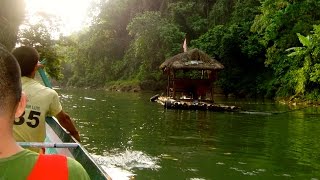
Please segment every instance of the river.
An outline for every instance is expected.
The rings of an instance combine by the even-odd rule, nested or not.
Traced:
[[[320,179],[320,109],[316,107],[300,108],[277,104],[271,101],[241,100],[217,98],[215,102],[219,103],[240,106],[244,113],[230,113],[182,110],[166,110],[159,104],[148,101],[155,94],[149,93],[138,93],[108,92],[100,90],[72,90],[58,90],[65,111],[71,115],[79,128],[83,145],[109,173],[118,174],[119,179],[132,173],[135,179],[178,179],[202,180],[217,179],[306,179],[313,180]],[[262,113],[246,113],[251,112],[264,112]]]

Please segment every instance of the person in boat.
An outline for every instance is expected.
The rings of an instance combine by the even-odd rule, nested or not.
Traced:
[[[30,180],[49,179],[54,179],[65,180],[69,179],[78,180],[88,180],[90,179],[87,173],[81,164],[75,160],[61,155],[40,155],[37,153],[20,147],[16,142],[13,135],[13,125],[15,118],[20,117],[23,113],[25,109],[27,99],[26,95],[22,93],[22,89],[19,64],[9,51],[0,46],[0,123],[0,179]]]
[[[12,53],[15,57],[20,65],[21,73],[22,89],[28,98],[26,108],[22,116],[16,119],[14,123],[14,135],[17,141],[26,142],[44,142],[46,137],[45,118],[47,116],[55,116],[61,125],[76,139],[80,142],[80,137],[78,131],[74,125],[69,115],[63,111],[59,99],[58,93],[54,90],[44,86],[38,82],[34,78],[36,73],[38,69],[43,66],[39,63],[39,54],[35,48],[26,46],[22,46],[14,49]],[[39,151],[39,149],[35,148],[29,148],[35,151]]]

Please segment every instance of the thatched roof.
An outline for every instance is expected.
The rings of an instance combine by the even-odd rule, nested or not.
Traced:
[[[165,62],[160,65],[160,69],[164,70],[165,71],[168,69],[191,69],[212,70],[219,70],[224,68],[224,67],[221,63],[214,59],[209,56],[209,55],[198,49],[193,49],[186,52],[178,54],[172,57],[165,60]]]

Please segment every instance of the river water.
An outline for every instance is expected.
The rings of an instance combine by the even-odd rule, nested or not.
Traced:
[[[131,175],[136,179],[187,179],[194,180],[227,179],[305,179],[313,180],[320,179],[320,108],[315,107],[301,108],[277,104],[270,101],[236,100],[216,98],[217,103],[240,106],[244,113],[230,113],[182,110],[165,110],[162,105],[148,101],[155,94],[149,93],[137,93],[109,92],[97,90],[72,90],[58,90],[65,111],[72,116],[80,130],[82,143],[107,172],[121,179]]]

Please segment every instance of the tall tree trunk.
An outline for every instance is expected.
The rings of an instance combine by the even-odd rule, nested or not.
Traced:
[[[0,3],[0,43],[4,45],[8,50],[10,50],[14,48],[17,40],[17,36],[19,29],[19,27],[22,22],[24,18],[25,11],[25,7],[24,0],[1,0]]]

